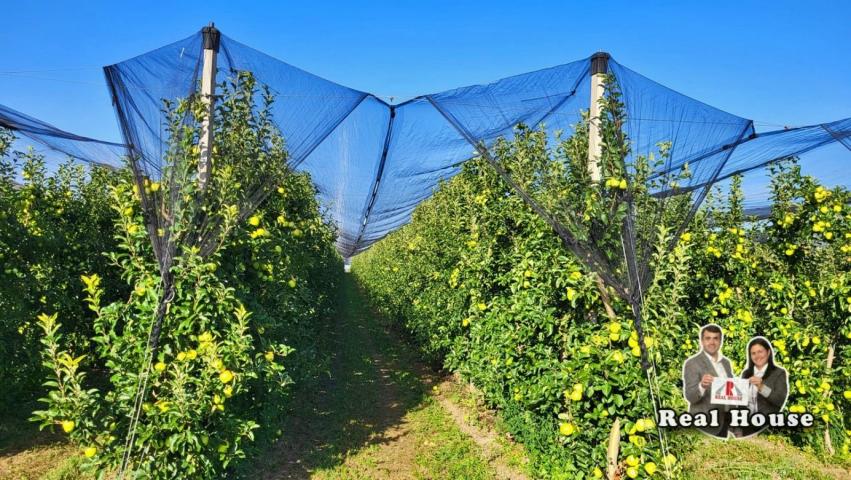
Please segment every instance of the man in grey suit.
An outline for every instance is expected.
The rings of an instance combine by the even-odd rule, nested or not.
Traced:
[[[711,395],[711,385],[714,378],[733,378],[730,362],[720,352],[723,341],[723,336],[720,326],[713,324],[703,326],[700,332],[701,350],[695,355],[687,359],[683,367],[683,375],[684,395],[689,404],[689,413],[693,415],[699,413],[704,413],[709,415],[711,410],[718,409],[718,417],[720,425],[716,427],[709,426],[699,428],[704,432],[717,437],[727,438],[729,422],[728,415],[729,408],[724,405],[714,405],[710,403]]]

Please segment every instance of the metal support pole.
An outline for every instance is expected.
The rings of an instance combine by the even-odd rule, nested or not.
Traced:
[[[199,189],[204,190],[209,180],[210,174],[214,128],[212,122],[214,112],[217,60],[220,42],[220,32],[212,23],[202,29],[203,41],[203,66],[201,84],[201,101],[204,105],[204,111],[205,115],[202,121],[199,142],[200,157],[198,164],[198,171]]]
[[[599,183],[601,179],[601,173],[599,165],[602,149],[599,127],[599,121],[601,114],[600,100],[604,94],[603,80],[605,75],[608,71],[608,61],[610,57],[608,53],[602,52],[597,52],[591,58],[591,77],[590,100],[589,125],[588,162],[588,168],[591,179],[593,183]]]

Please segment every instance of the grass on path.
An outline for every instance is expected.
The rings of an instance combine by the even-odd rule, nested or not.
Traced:
[[[448,478],[487,479],[500,477],[483,456],[481,447],[469,436],[460,430],[453,419],[443,408],[434,388],[440,378],[420,365],[414,352],[384,327],[367,307],[353,279],[348,276],[342,284],[340,312],[334,330],[327,333],[334,352],[331,375],[314,388],[297,391],[293,403],[293,410],[282,429],[282,438],[274,449],[265,455],[250,476],[268,479],[443,479]]]
[[[42,406],[34,402],[21,405],[16,416],[7,415],[0,419],[0,480],[31,480],[42,479],[59,480],[80,478],[77,468],[79,453],[76,449],[66,442],[64,436],[46,431],[39,431],[38,425],[27,420],[30,411]]]
[[[773,438],[764,434],[750,439],[722,441],[706,438],[701,439],[695,449],[684,458],[684,479],[691,480],[714,478],[728,478],[740,480],[844,480],[851,479],[851,470],[836,464],[826,464],[817,458],[790,445],[781,438]]]

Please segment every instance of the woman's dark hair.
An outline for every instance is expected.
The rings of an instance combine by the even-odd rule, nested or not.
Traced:
[[[772,345],[763,337],[756,337],[751,339],[747,346],[747,364],[746,368],[742,373],[741,377],[745,379],[752,377],[754,373],[754,367],[751,356],[751,349],[753,345],[760,345],[768,351],[768,355],[767,367],[763,378],[767,377],[777,368],[774,362],[774,355]]]

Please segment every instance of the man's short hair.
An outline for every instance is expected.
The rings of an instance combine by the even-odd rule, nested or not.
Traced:
[[[714,324],[709,324],[702,327],[700,333],[700,337],[702,341],[705,332],[717,333],[722,336],[721,337],[723,340],[723,334],[721,329],[718,325]]]

